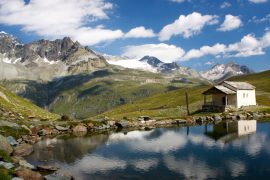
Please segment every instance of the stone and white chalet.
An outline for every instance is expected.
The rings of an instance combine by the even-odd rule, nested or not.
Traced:
[[[234,108],[239,108],[245,106],[249,106],[256,105],[256,100],[255,87],[252,85],[246,82],[245,82],[224,81],[224,82],[211,88],[207,90],[202,93],[204,96],[204,106],[203,104],[202,109],[203,111],[214,112],[221,112]],[[211,95],[212,96],[212,100],[211,102],[207,102],[207,95]]]

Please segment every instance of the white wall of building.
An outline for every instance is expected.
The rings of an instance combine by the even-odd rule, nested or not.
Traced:
[[[245,106],[256,105],[256,100],[255,89],[253,90],[237,90],[237,108],[241,108],[239,107]]]

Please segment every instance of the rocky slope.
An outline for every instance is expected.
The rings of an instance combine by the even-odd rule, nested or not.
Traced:
[[[95,53],[87,47],[81,46],[79,42],[74,42],[68,37],[61,39],[53,40],[55,41],[43,40],[35,41],[27,44],[23,44],[13,36],[7,33],[1,32],[0,35],[0,66],[1,68],[0,79],[33,79],[50,80],[56,77],[61,76],[76,74],[87,72],[91,72],[106,67],[107,63],[103,56],[101,56]]]
[[[246,66],[237,64],[233,62],[231,62],[227,64],[218,64],[212,67],[211,69],[201,73],[201,76],[204,78],[217,83],[225,80],[231,77],[236,76],[248,74],[253,73],[253,71]]]

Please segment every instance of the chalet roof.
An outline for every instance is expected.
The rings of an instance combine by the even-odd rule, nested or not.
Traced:
[[[202,93],[206,95],[208,94],[212,94],[220,92],[226,94],[235,94],[236,92],[222,85],[217,85],[209,89]]]
[[[229,85],[239,90],[252,90],[256,88],[252,85],[246,82],[242,82],[228,81],[224,81],[224,83]]]

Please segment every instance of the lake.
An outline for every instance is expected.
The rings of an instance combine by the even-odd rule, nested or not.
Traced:
[[[77,179],[167,179],[264,179],[268,179],[270,175],[270,123],[262,123],[255,121],[242,121],[230,123],[222,122],[221,123],[187,127],[161,128],[148,131],[108,132],[89,136],[79,137],[67,137],[67,136],[43,140],[34,145],[35,152],[26,159],[33,164],[53,164],[70,173]]]

